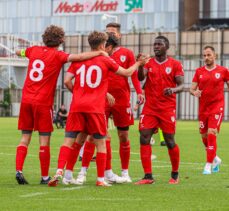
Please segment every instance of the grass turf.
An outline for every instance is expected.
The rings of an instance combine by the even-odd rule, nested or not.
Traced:
[[[180,177],[180,184],[176,185],[169,185],[168,182],[170,175],[171,167],[166,147],[161,147],[159,143],[157,135],[155,135],[156,143],[153,147],[153,154],[157,156],[153,163],[153,172],[156,180],[156,184],[150,185],[138,186],[131,184],[114,185],[108,188],[95,187],[95,178],[96,174],[95,163],[92,163],[88,172],[86,185],[82,186],[69,186],[59,185],[58,187],[52,188],[43,185],[39,185],[40,175],[38,153],[38,134],[34,133],[24,168],[24,175],[31,185],[18,185],[15,179],[15,150],[20,138],[20,133],[17,129],[17,118],[0,118],[0,164],[1,168],[0,183],[0,188],[1,210],[109,210],[229,210],[229,161],[228,150],[229,148],[228,135],[229,122],[223,122],[220,135],[218,137],[218,155],[222,158],[223,162],[219,173],[210,175],[202,175],[202,171],[205,159],[205,152],[198,133],[198,123],[190,121],[177,123],[177,131],[176,140],[180,147],[181,154]],[[135,126],[131,127],[130,133],[131,147],[130,175],[135,182],[144,175],[139,157],[139,137],[136,120]],[[57,163],[57,159],[59,148],[63,141],[64,134],[64,130],[55,130],[52,136],[51,145],[51,164],[50,175],[54,174]],[[114,172],[120,174],[120,164],[118,150],[118,138],[114,129],[111,133],[112,137],[113,159],[113,168]],[[79,170],[81,163],[77,162],[75,171],[75,175]]]

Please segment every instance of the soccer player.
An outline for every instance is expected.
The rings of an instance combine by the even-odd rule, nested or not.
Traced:
[[[197,69],[193,78],[192,85],[190,89],[190,93],[195,97],[199,98],[199,125],[200,133],[202,137],[202,141],[206,149],[206,159],[207,161],[202,174],[210,174],[213,172],[219,172],[219,166],[221,163],[221,159],[217,155],[217,133],[219,132],[224,112],[224,83],[226,82],[229,88],[229,76],[228,69],[224,67],[220,66],[216,64],[216,56],[215,49],[211,46],[206,46],[203,50],[203,58],[206,65]]]
[[[39,133],[40,150],[39,155],[41,171],[41,184],[46,184],[50,179],[49,174],[48,176],[50,161],[50,137],[53,130],[52,121],[52,109],[57,81],[62,65],[67,62],[74,61],[79,61],[103,54],[103,52],[92,52],[75,55],[74,53],[70,55],[62,51],[58,51],[58,47],[64,42],[64,33],[63,29],[57,26],[52,25],[47,28],[42,36],[45,46],[36,46],[30,47],[25,50],[17,50],[16,53],[18,56],[27,57],[29,60],[28,70],[22,93],[22,97],[18,125],[18,129],[22,131],[22,136],[16,151],[16,179],[19,184],[28,184],[22,172],[24,163],[32,135],[33,130],[37,130]]]
[[[109,75],[108,91],[115,99],[115,105],[113,106],[106,104],[106,114],[107,120],[112,114],[114,124],[117,128],[118,135],[120,144],[119,151],[121,162],[122,175],[123,179],[121,180],[119,176],[113,173],[111,164],[112,154],[111,146],[110,144],[111,138],[109,134],[106,140],[107,154],[107,159],[105,175],[107,180],[111,183],[121,183],[121,181],[130,182],[132,181],[129,175],[128,168],[129,170],[130,151],[129,128],[129,126],[134,124],[134,121],[132,111],[130,104],[130,89],[128,81],[128,78],[120,76],[111,72]],[[113,51],[111,57],[121,66],[125,68],[129,67],[135,63],[135,58],[133,52],[130,50],[121,46],[120,45],[121,34],[120,31],[121,25],[118,23],[109,23],[106,27],[106,32],[114,34],[119,41],[119,45]],[[131,79],[137,93],[138,101],[142,104],[144,101],[144,97],[142,93],[141,87],[137,77],[137,71],[132,75]],[[94,145],[89,142],[85,146],[85,151],[84,155],[85,159],[89,162],[91,159],[92,154],[93,156]],[[85,163],[86,166],[89,166],[89,163]]]
[[[175,136],[176,116],[176,93],[183,91],[183,69],[181,63],[166,55],[169,48],[169,40],[163,36],[157,36],[154,41],[153,46],[155,57],[150,59],[148,63],[144,67],[139,69],[138,73],[138,77],[140,81],[144,80],[146,76],[145,95],[146,100],[139,120],[140,142],[140,156],[145,175],[144,178],[135,183],[136,185],[149,184],[155,183],[152,174],[151,154],[152,152],[150,141],[151,137],[160,127],[163,132],[164,138],[165,139],[172,166],[171,178],[169,181],[170,184],[176,184],[179,182],[178,173],[179,163],[180,157],[179,148],[175,141],[174,134]]]
[[[109,186],[104,179],[104,174],[106,162],[106,148],[105,139],[107,132],[107,127],[105,115],[105,101],[108,85],[108,77],[109,71],[125,76],[131,76],[137,68],[145,63],[145,58],[137,62],[129,68],[125,69],[120,66],[111,58],[102,56],[98,56],[84,62],[72,63],[65,77],[65,84],[68,89],[73,92],[73,96],[69,114],[67,121],[64,143],[61,147],[60,150],[58,162],[58,168],[55,176],[48,182],[49,186],[56,186],[62,177],[64,168],[69,159],[72,150],[74,149],[77,156],[83,143],[77,136],[81,132],[89,134],[92,138],[97,149],[96,159],[97,171],[97,177],[96,186]],[[105,50],[105,44],[109,35],[105,33],[94,31],[88,36],[88,41],[92,51]],[[72,82],[73,78],[75,81],[73,86]]]

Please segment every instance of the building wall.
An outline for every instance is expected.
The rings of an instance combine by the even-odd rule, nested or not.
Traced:
[[[179,0],[137,0],[127,1],[132,3],[137,7],[142,4],[142,8],[138,9],[134,8],[130,11],[126,11],[131,7],[125,4],[126,1],[116,0],[102,0],[103,3],[117,2],[118,6],[116,11],[109,10],[105,11],[106,7],[99,11],[77,13],[69,12],[69,8],[77,3],[85,2],[85,0],[9,0],[0,0],[0,32],[5,34],[9,33],[17,35],[25,39],[34,40],[40,40],[40,35],[48,25],[53,24],[60,25],[65,29],[67,34],[84,34],[89,32],[92,30],[104,30],[105,26],[108,22],[115,21],[115,18],[108,18],[105,20],[102,18],[104,13],[117,16],[118,20],[122,25],[122,32],[143,31],[176,31],[178,27],[178,12]],[[62,8],[62,13],[58,7],[62,2],[66,3],[67,7]],[[88,0],[87,2],[94,4],[98,1],[95,0]]]

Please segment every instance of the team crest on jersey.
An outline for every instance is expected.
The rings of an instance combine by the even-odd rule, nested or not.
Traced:
[[[126,56],[122,55],[120,57],[120,61],[123,62],[127,61],[126,60]]]
[[[219,119],[219,115],[217,114],[215,114],[215,119],[218,120]]]
[[[173,115],[171,118],[172,123],[173,122],[175,122],[175,117]]]
[[[200,77],[200,79],[204,77],[201,75],[200,75],[199,79]]]
[[[170,74],[172,70],[171,67],[166,67],[165,72],[168,74]]]
[[[220,77],[220,73],[216,73],[215,75],[216,79],[219,79]]]

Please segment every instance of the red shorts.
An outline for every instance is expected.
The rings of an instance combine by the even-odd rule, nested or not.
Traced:
[[[126,127],[134,124],[134,120],[132,110],[130,106],[123,106],[115,105],[111,107],[107,105],[105,109],[105,112],[107,120],[108,120],[108,118],[112,116],[114,123],[115,126],[118,127]]]
[[[209,127],[210,128],[217,129],[219,133],[221,123],[223,118],[223,113],[218,113],[216,114],[208,114],[210,115],[204,114],[200,114],[199,117],[199,125],[200,133],[203,134],[207,133]]]
[[[18,129],[21,130],[31,130],[42,132],[52,132],[53,130],[53,123],[52,125],[53,119],[53,111],[51,106],[39,105],[25,103],[21,103],[19,118],[18,123]]]
[[[152,112],[152,114],[142,114],[140,115],[139,126],[139,130],[151,129],[156,128],[156,129],[160,128],[164,133],[173,134],[175,134],[176,126],[176,116],[175,111],[171,111],[173,112],[156,113],[158,114]]]
[[[74,112],[70,113],[67,119],[66,127],[65,131],[68,132],[73,132],[77,131],[78,132],[82,132],[86,133],[90,135],[97,134],[104,136],[107,134],[107,129],[106,116],[103,114],[91,113],[87,113]]]

